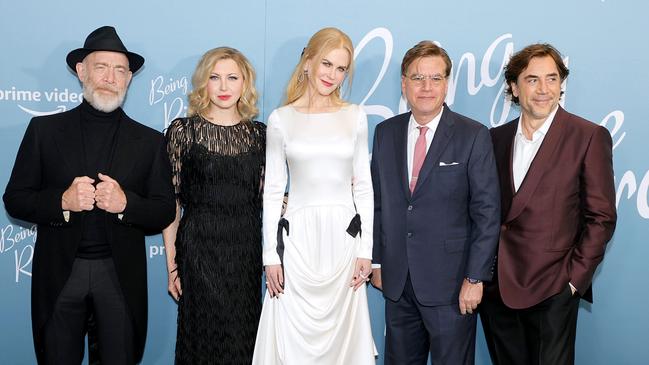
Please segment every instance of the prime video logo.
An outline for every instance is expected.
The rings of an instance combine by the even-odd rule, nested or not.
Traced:
[[[75,106],[83,100],[83,93],[79,92],[71,91],[67,88],[61,89],[55,88],[45,91],[37,90],[19,89],[14,86],[10,88],[0,88],[0,102],[15,102],[18,107],[23,111],[33,116],[41,116],[59,113],[67,110],[66,105],[62,104],[58,105],[52,110],[41,111],[28,108],[21,104],[35,102],[39,103],[43,102],[56,103],[74,103]]]

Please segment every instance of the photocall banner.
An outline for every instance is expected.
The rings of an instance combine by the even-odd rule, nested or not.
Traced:
[[[197,0],[181,2],[123,1],[97,4],[79,1],[0,1],[0,186],[4,192],[20,141],[31,117],[70,110],[82,100],[80,83],[64,62],[68,52],[81,46],[88,33],[102,25],[114,25],[127,47],[147,58],[143,69],[133,77],[124,108],[131,117],[162,132],[173,118],[185,116],[193,69],[206,50],[225,45],[237,48],[249,58],[256,70],[261,122],[282,102],[285,84],[311,34],[323,27],[334,26],[346,32],[354,42],[356,69],[347,100],[364,106],[370,120],[370,143],[375,126],[384,119],[408,110],[400,90],[400,63],[405,51],[422,39],[435,41],[447,50],[453,62],[446,103],[454,110],[493,128],[519,116],[519,109],[504,97],[503,69],[512,53],[531,43],[548,42],[560,49],[571,72],[564,86],[562,104],[567,110],[608,128],[613,138],[619,225],[593,281],[595,304],[580,304],[576,356],[577,364],[646,364],[649,360],[649,314],[644,305],[648,302],[649,254],[649,161],[648,157],[649,69],[646,65],[649,53],[647,17],[649,5],[639,1],[601,0],[527,2],[508,0],[476,1],[392,1],[376,0],[336,1],[255,0],[236,2]],[[32,264],[37,228],[32,224],[11,219],[4,210],[0,217],[0,362],[7,364],[35,364],[31,334],[30,295]],[[149,329],[143,364],[173,364],[177,307],[167,292],[167,275],[162,237],[158,235],[147,238],[149,293]],[[383,364],[384,338],[383,298],[378,290],[369,290],[374,339],[380,354],[377,364]],[[476,357],[476,364],[491,364],[479,326]]]

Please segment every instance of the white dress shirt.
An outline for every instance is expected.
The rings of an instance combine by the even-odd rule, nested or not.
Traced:
[[[407,155],[408,177],[408,182],[410,182],[412,175],[415,145],[420,133],[417,127],[421,126],[415,119],[413,114],[411,114],[408,125],[407,144]],[[426,134],[426,152],[427,152],[431,144],[442,114],[444,107],[440,111],[432,120],[425,124],[423,126],[428,127]]]
[[[533,134],[531,140],[528,140],[523,133],[522,120],[523,116],[520,117],[519,120],[514,142],[513,159],[512,165],[513,179],[515,192],[518,191],[527,173],[529,168],[541,145],[551,125],[558,108],[558,105],[550,114],[541,126]]]

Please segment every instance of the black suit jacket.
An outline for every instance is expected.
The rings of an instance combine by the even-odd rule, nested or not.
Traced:
[[[65,221],[61,206],[61,196],[76,177],[84,175],[81,137],[80,112],[78,107],[69,111],[54,115],[33,118],[29,124],[17,154],[15,164],[3,198],[7,212],[13,217],[38,224],[38,231],[32,268],[32,325],[37,358],[42,362],[42,329],[52,313],[55,302],[69,276],[82,235],[82,225],[85,214],[72,212],[69,221]],[[170,224],[175,217],[175,200],[171,178],[171,170],[162,133],[131,120],[120,108],[121,115],[112,166],[107,174],[119,182],[127,197],[127,206],[120,221],[115,213],[107,215],[106,224],[107,234],[119,280],[134,322],[137,359],[141,358],[146,337],[147,319],[147,290],[145,233],[158,231]]]

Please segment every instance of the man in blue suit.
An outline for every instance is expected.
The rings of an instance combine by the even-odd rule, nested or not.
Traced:
[[[429,352],[433,364],[473,364],[475,351],[476,309],[482,298],[483,282],[491,279],[499,231],[500,203],[498,178],[489,131],[484,125],[453,112],[444,102],[452,65],[446,51],[429,41],[422,41],[406,52],[401,65],[401,87],[412,111],[386,120],[378,125],[375,131],[371,168],[375,198],[373,285],[382,290],[386,301],[386,365],[426,364]]]

